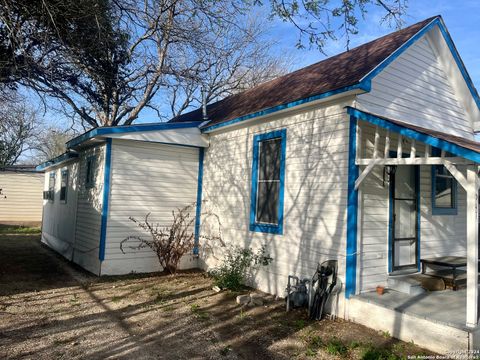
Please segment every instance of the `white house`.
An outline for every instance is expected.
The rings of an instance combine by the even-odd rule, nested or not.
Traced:
[[[256,274],[254,286],[269,293],[283,295],[288,274],[311,277],[319,261],[338,259],[342,288],[331,307],[338,316],[389,332],[394,336],[439,351],[480,348],[478,334],[478,167],[480,163],[480,144],[474,140],[475,131],[480,131],[479,97],[441,17],[437,16],[215,103],[207,106],[208,120],[204,122],[201,109],[183,115],[167,123],[95,129],[67,143],[71,152],[38,167],[46,172],[45,190],[51,190],[51,199],[44,201],[43,241],[97,275],[158,270],[154,255],[148,251],[123,254],[119,248],[119,241],[137,231],[129,220],[130,216],[141,218],[150,211],[158,222],[168,221],[171,209],[206,199],[221,219],[224,241],[244,247],[267,245],[274,262]],[[442,263],[446,281],[452,280],[455,268],[458,283],[466,280],[466,289],[423,292],[410,275],[421,271],[421,264],[430,265],[437,260]],[[184,265],[210,267],[216,262],[207,250],[193,257]],[[376,295],[375,288],[380,285],[391,289],[384,296]],[[201,219],[197,215],[196,232],[200,231]]]
[[[35,166],[29,165],[15,165],[2,168],[0,168],[0,224],[19,225],[33,225],[37,226],[41,224],[42,216],[42,193],[44,174],[35,170]]]

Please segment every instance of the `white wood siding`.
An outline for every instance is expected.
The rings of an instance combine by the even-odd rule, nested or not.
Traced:
[[[372,80],[372,91],[358,96],[357,108],[376,114],[392,118],[424,127],[446,132],[473,140],[473,128],[464,108],[461,104],[452,84],[452,79],[448,76],[444,67],[441,62],[428,37],[424,36],[409,48]]]
[[[383,166],[378,166],[365,178],[360,187],[359,204],[360,208],[358,242],[358,282],[360,291],[373,291],[377,285],[385,285],[388,277],[389,204],[389,188],[388,179],[383,183]],[[432,215],[432,209],[431,166],[420,166],[420,257],[423,258],[450,255],[466,256],[466,193],[458,183],[458,215]],[[375,130],[374,126],[360,122],[363,143],[361,151],[364,157],[370,158],[373,153],[374,134]],[[384,155],[384,147],[385,131],[380,129],[379,153]],[[393,152],[397,150],[398,138],[396,134],[390,133],[391,142],[390,148]],[[403,137],[403,153],[410,153],[410,141]],[[417,143],[417,156],[424,156],[424,143]],[[462,173],[466,174],[465,169],[461,169]]]
[[[0,223],[18,224],[27,223],[40,223],[42,216],[42,199],[43,179],[44,175],[41,173],[25,173],[6,171],[0,171],[0,189],[2,189],[2,195],[0,195]]]
[[[78,195],[76,221],[75,240],[75,249],[73,257],[73,261],[95,274],[100,274],[99,250],[101,226],[101,217],[103,202],[104,176],[105,154],[105,144],[101,144],[81,151],[79,159],[78,182]],[[87,158],[94,157],[94,179],[92,187],[86,187],[86,178]]]
[[[77,207],[77,191],[78,163],[73,162],[45,172],[45,179],[44,190],[49,190],[49,179],[51,173],[55,173],[56,178],[55,182],[54,197],[54,201],[44,200],[43,201],[42,242],[46,244],[61,254],[68,259],[72,261],[75,239],[75,223]],[[68,179],[67,196],[66,202],[60,201],[61,173],[65,168],[69,173]]]
[[[321,105],[270,117],[247,127],[224,132],[211,134],[210,145],[205,154],[203,189],[203,197],[220,218],[225,242],[230,246],[251,247],[255,249],[265,244],[274,260],[267,268],[260,269],[253,279],[253,285],[266,292],[283,296],[289,273],[309,278],[314,274],[318,262],[333,259],[339,259],[339,278],[344,283],[345,266],[348,142],[349,120],[343,107],[351,104],[350,100],[340,103]],[[279,129],[286,129],[287,144],[286,148],[284,214],[284,235],[277,235],[249,231],[250,204],[252,165],[252,144],[254,135]],[[215,266],[221,258],[222,249],[214,247],[215,259],[208,249],[203,249],[207,267]]]
[[[120,140],[114,139],[112,145],[111,174],[111,188],[107,228],[105,260],[102,264],[102,274],[123,274],[133,272],[151,272],[161,270],[155,254],[149,249],[137,250],[129,249],[135,242],[129,242],[126,246],[124,255],[120,249],[120,242],[128,236],[135,235],[149,238],[149,235],[137,227],[128,217],[133,217],[141,222],[149,212],[149,220],[162,226],[170,226],[172,221],[172,211],[196,202],[197,189],[199,150],[197,148],[149,143],[145,142]],[[189,256],[183,263],[183,267],[194,267],[198,264]],[[195,216],[195,207],[191,216]]]

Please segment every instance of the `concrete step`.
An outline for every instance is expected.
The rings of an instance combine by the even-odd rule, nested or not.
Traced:
[[[387,288],[400,292],[411,295],[419,295],[425,292],[420,281],[411,276],[405,275],[400,275],[398,276],[389,276],[387,283]]]

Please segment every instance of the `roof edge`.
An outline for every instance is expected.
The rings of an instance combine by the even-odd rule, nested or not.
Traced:
[[[284,110],[319,100],[325,99],[335,95],[343,94],[350,91],[359,90],[366,92],[370,92],[371,88],[371,81],[365,81],[360,83],[330,91],[316,95],[272,107],[226,121],[208,126],[208,124],[201,128],[201,133],[206,133],[226,127],[235,125],[241,122],[272,114]]]
[[[433,135],[429,134],[398,124],[400,121],[378,116],[349,106],[346,107],[348,115],[381,127],[402,135],[425,143],[431,146],[439,148],[455,155],[480,164],[480,152],[475,151],[464,147],[447,140],[438,138]],[[417,127],[419,126],[411,125]]]
[[[43,171],[48,169],[54,166],[57,166],[61,164],[72,160],[78,158],[78,153],[69,151],[71,152],[66,152],[56,157],[38,165],[36,168],[36,171]]]
[[[165,122],[161,123],[141,124],[121,126],[111,127],[98,127],[90,130],[72,139],[66,143],[68,149],[78,146],[88,140],[98,136],[103,136],[111,134],[150,131],[166,130],[199,127],[201,121],[196,122],[172,123]]]
[[[439,30],[452,54],[453,57],[475,102],[480,111],[480,97],[466,68],[455,45],[441,16],[437,15],[432,21],[421,29],[406,42],[385,59],[378,65],[361,79],[361,82],[366,81],[370,81],[394,61],[418,40],[431,30],[434,26],[438,26]]]

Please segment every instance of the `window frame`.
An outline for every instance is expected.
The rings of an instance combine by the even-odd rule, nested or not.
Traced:
[[[95,157],[94,155],[90,155],[92,156],[87,157],[86,161],[85,176],[85,188],[93,188],[95,183],[94,178]],[[90,166],[90,177],[88,171]]]
[[[432,211],[432,215],[458,215],[458,194],[457,190],[458,188],[457,182],[454,176],[442,165],[431,165],[431,193]],[[439,166],[441,166],[449,173],[452,180],[452,184],[451,188],[453,200],[452,203],[452,207],[437,207],[436,204],[436,197],[435,199],[436,191],[437,178],[436,169]],[[434,148],[432,151],[432,156],[440,156],[441,152],[440,149]]]
[[[255,135],[253,139],[252,179],[251,190],[250,219],[249,230],[255,232],[269,233],[283,235],[284,209],[284,196],[285,174],[286,146],[287,136],[286,129],[282,129],[262,134]],[[277,210],[277,216],[278,220],[277,224],[260,223],[256,221],[257,215],[256,213],[257,209],[259,170],[259,157],[260,143],[264,141],[272,140],[281,138],[280,176],[279,183],[280,183]]]
[[[52,203],[54,202],[55,196],[56,175],[56,170],[50,172],[49,176],[48,195],[48,201]],[[51,184],[51,179],[53,179],[53,184]]]
[[[60,173],[60,186],[59,199],[60,203],[66,204],[67,203],[68,195],[68,187],[69,175],[69,171],[66,167],[65,169],[62,169]],[[65,196],[63,200],[62,198],[62,188],[63,188],[62,184],[64,179],[64,174],[65,176]]]

